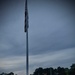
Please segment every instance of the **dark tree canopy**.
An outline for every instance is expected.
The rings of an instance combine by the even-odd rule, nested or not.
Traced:
[[[56,68],[55,69],[51,67],[49,68],[43,68],[45,69],[41,68],[37,68],[33,74],[34,75],[75,75],[75,64],[72,64],[69,70],[69,68],[60,67],[60,66]]]
[[[70,70],[69,68],[60,67],[60,66],[56,68],[51,68],[53,67],[47,68],[43,68],[41,67],[37,68],[33,74],[29,74],[32,75],[75,75],[75,64],[73,64],[70,66]],[[14,73],[13,72],[7,73],[2,72],[0,75],[14,75]],[[16,75],[17,75],[17,74],[16,73]]]

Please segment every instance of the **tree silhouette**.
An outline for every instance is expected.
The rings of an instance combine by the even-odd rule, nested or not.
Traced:
[[[75,75],[75,64],[72,64],[70,71],[70,75]]]
[[[54,69],[55,68],[49,67],[51,68],[46,68],[44,69],[40,67],[41,68],[37,68],[33,74],[34,75],[75,75],[75,64],[72,64],[69,70],[69,68],[60,67],[60,66]]]
[[[75,64],[73,64],[70,66],[70,70],[69,68],[60,67],[60,66],[56,68],[55,69],[51,67],[49,68],[44,68],[44,69],[41,67],[40,67],[36,69],[35,70],[33,74],[34,75],[75,75]],[[13,72],[7,73],[9,74],[2,72],[0,75],[14,75],[14,73]],[[16,73],[15,75],[17,75]],[[31,75],[32,75],[32,74],[31,73]]]
[[[41,68],[36,69],[33,75],[43,75],[43,68],[39,67]]]

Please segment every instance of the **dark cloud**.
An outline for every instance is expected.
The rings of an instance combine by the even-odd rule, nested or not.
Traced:
[[[29,53],[32,58],[33,62],[31,61],[32,64],[30,66],[31,69],[33,65],[34,67],[33,69],[42,65],[43,64],[47,63],[48,65],[45,66],[45,67],[49,65],[51,61],[53,63],[52,65],[58,66],[59,63],[57,61],[53,61],[55,60],[55,57],[60,56],[59,54],[65,49],[66,53],[65,56],[67,56],[68,55],[67,52],[72,50],[72,48],[75,48],[75,20],[74,22],[75,16],[75,8],[74,10],[75,5],[74,3],[75,1],[71,0],[67,1],[68,0],[63,1],[53,0],[30,0],[28,1],[29,17]],[[26,36],[24,32],[24,10],[25,12],[24,4],[24,0],[0,0],[0,59],[8,58],[17,57],[24,57],[25,55],[25,47],[26,41],[25,36]],[[14,71],[21,71],[25,69],[24,65],[26,65],[22,63],[24,62],[24,61],[14,68],[10,68],[10,70],[9,69],[5,70],[4,68],[0,68],[1,73],[3,71],[7,72],[13,70]],[[53,60],[49,57],[50,59],[42,59],[43,62],[36,64],[38,65],[34,64],[38,61],[35,61],[37,57],[38,58],[44,56],[45,53],[46,54],[51,53],[51,52],[55,53],[55,55],[57,56],[52,56]],[[66,64],[68,60],[69,63],[70,62],[67,66],[69,66],[73,61],[74,63],[74,55],[72,58],[70,57],[69,58],[65,57],[67,60],[63,59],[65,62],[60,61],[60,67],[64,63]],[[69,54],[71,56],[73,54],[69,52]],[[58,54],[54,52],[56,52],[56,51],[60,53]],[[9,59],[8,63],[9,63],[11,59]],[[14,64],[15,65],[14,63],[10,63],[10,64]],[[45,55],[46,58],[46,56],[48,57],[47,55]],[[17,61],[18,59],[20,63],[20,61],[18,58]],[[39,62],[40,59],[38,59]],[[60,54],[62,55],[64,54]],[[12,58],[14,59],[16,58]],[[34,58],[35,60],[33,60]],[[16,60],[15,62],[17,62]],[[10,65],[8,66],[10,67]],[[73,51],[74,53],[74,50]]]

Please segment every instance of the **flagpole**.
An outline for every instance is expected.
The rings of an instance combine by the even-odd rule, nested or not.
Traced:
[[[28,26],[29,28],[28,23],[28,11],[27,4],[27,0],[25,0],[25,25],[24,29],[25,27],[26,37],[26,75],[29,75],[29,55],[28,42]]]
[[[28,45],[28,30],[27,28],[26,37],[26,75],[30,74],[29,73],[29,58],[28,55],[29,57]]]

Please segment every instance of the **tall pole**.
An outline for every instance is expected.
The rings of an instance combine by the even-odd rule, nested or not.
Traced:
[[[29,73],[29,58],[28,55],[29,57],[28,45],[28,30],[27,28],[26,37],[26,75],[30,74]]]
[[[25,27],[26,37],[26,75],[29,75],[29,56],[28,43],[28,26],[29,28],[28,23],[28,11],[27,4],[27,0],[25,0],[25,25],[24,29]]]

